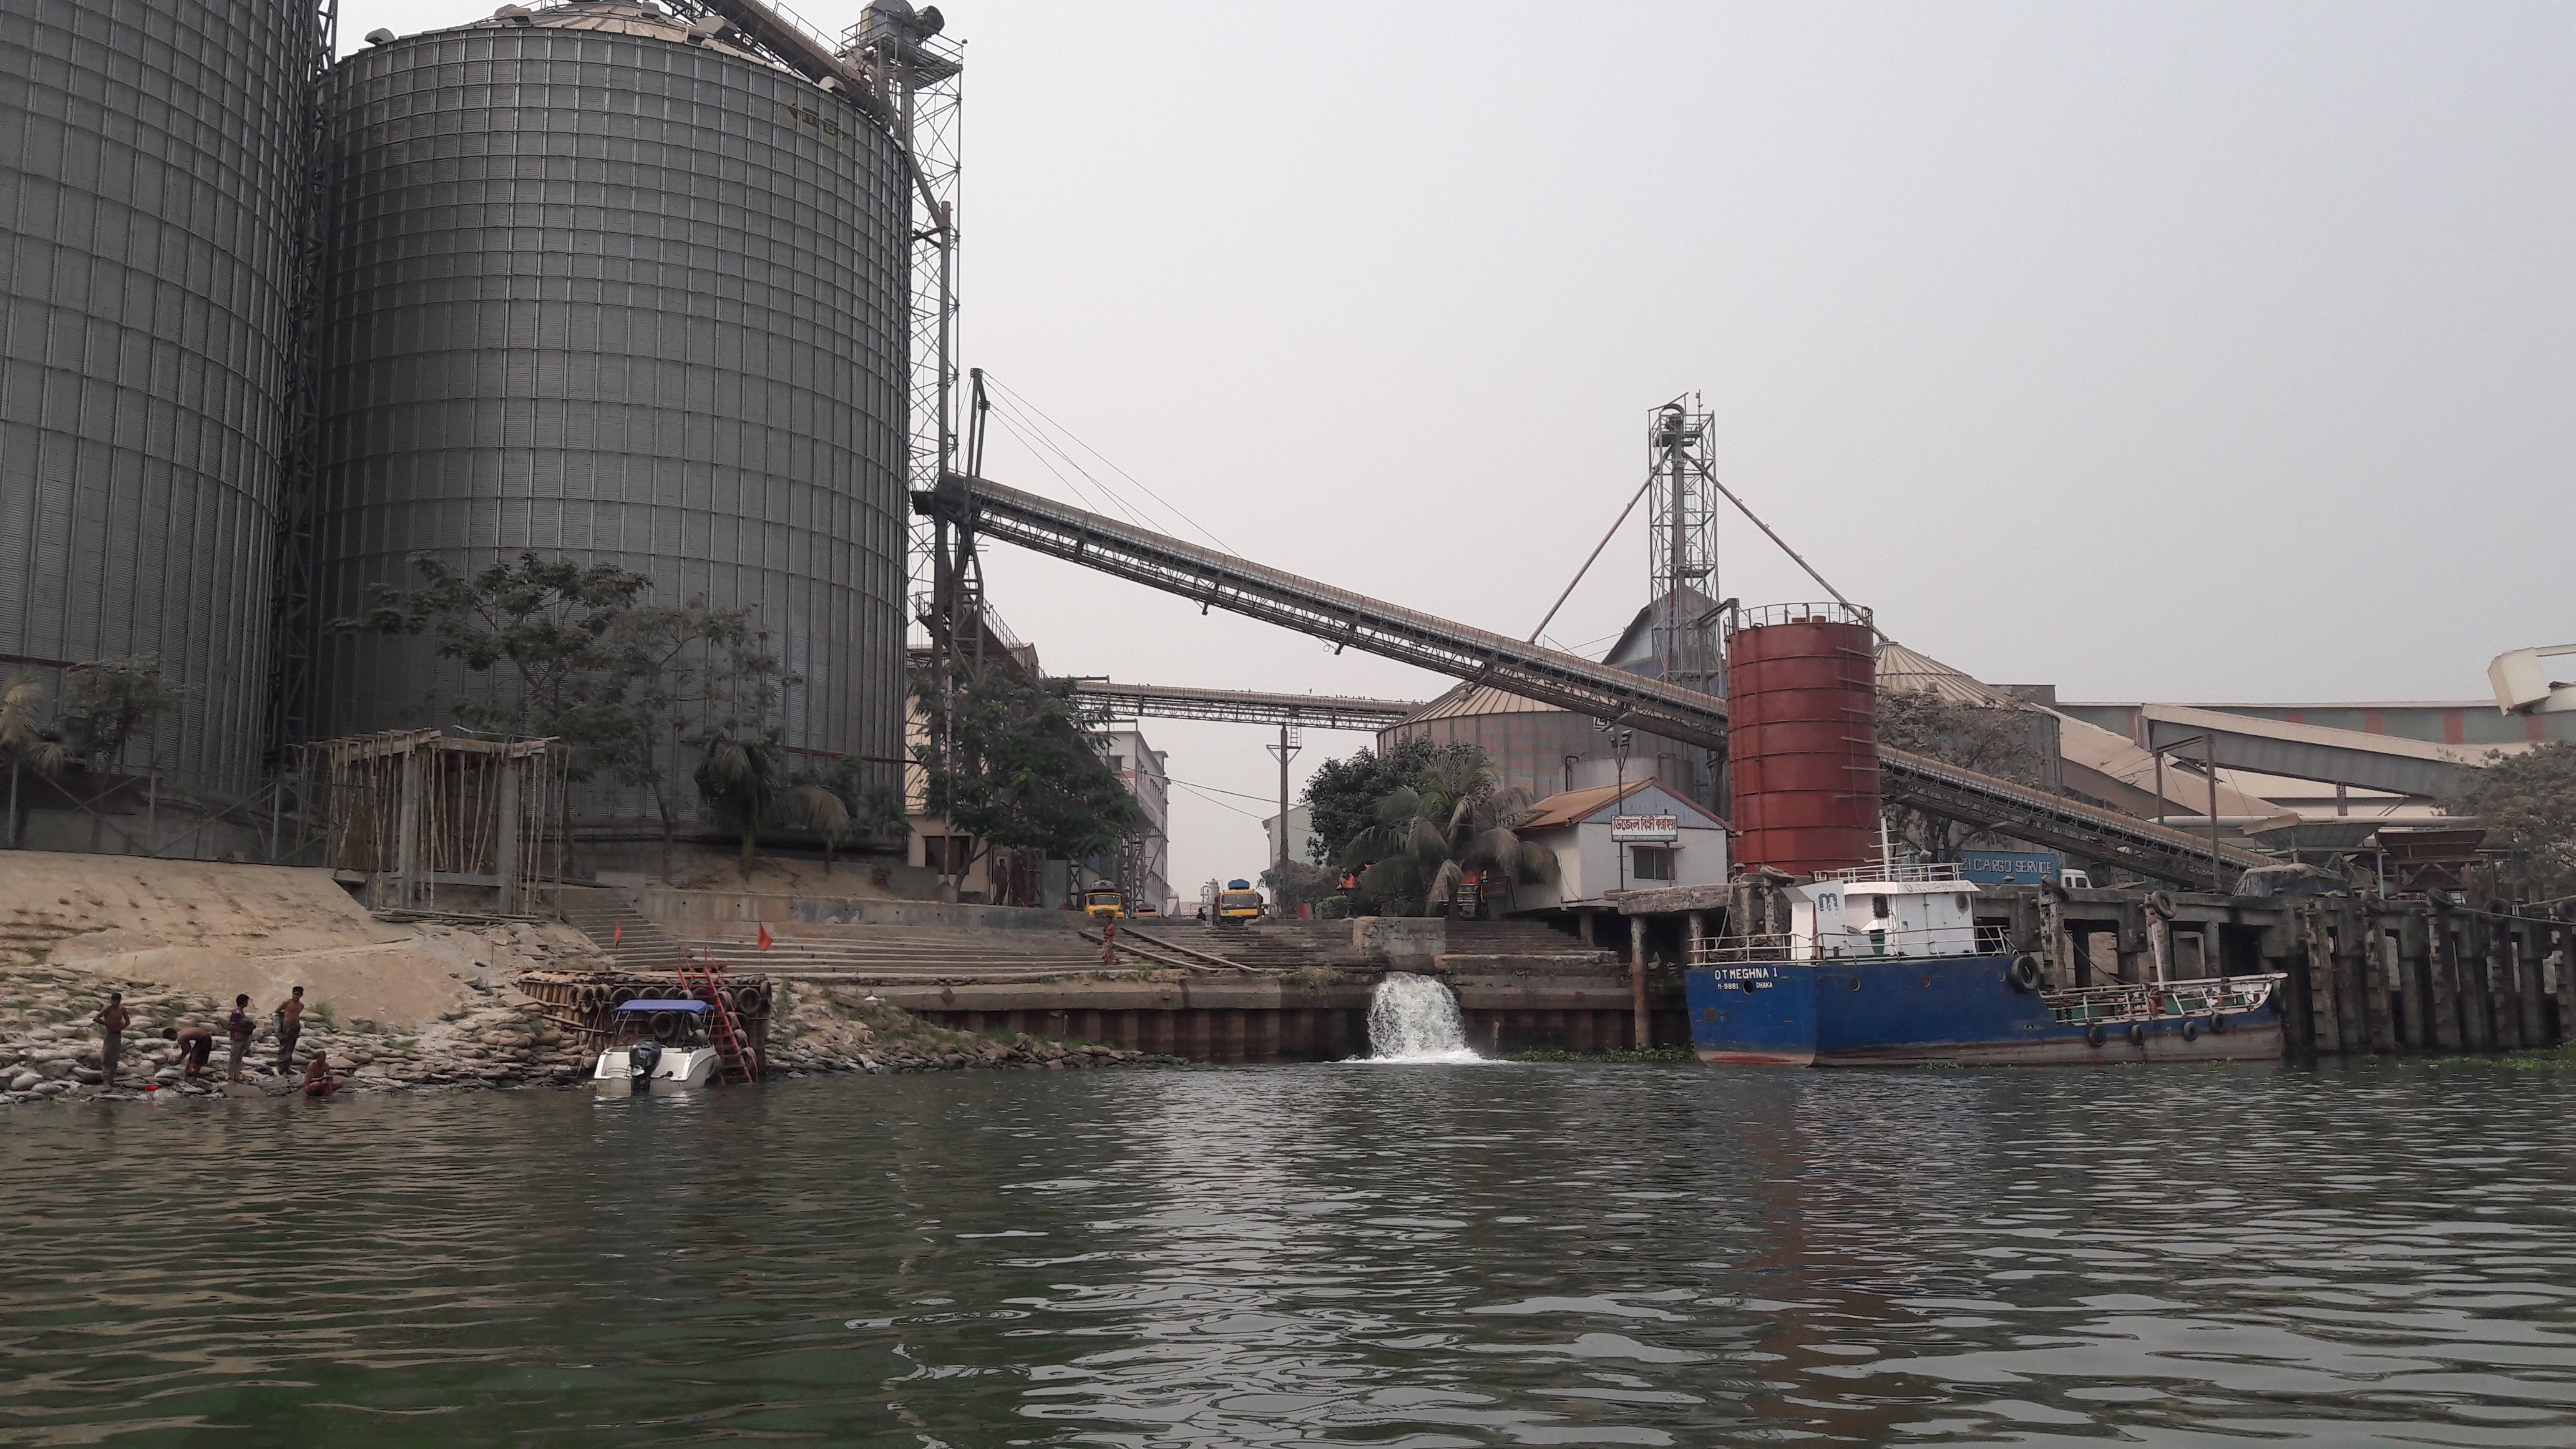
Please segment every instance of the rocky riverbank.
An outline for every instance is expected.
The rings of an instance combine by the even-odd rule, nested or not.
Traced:
[[[385,1032],[309,1010],[292,1073],[278,1074],[267,1013],[273,1002],[254,999],[261,1031],[245,1058],[243,1083],[224,1082],[228,1046],[220,1038],[230,1000],[142,982],[122,981],[79,967],[42,964],[0,967],[0,1102],[16,1105],[73,1099],[138,1100],[165,1090],[187,1096],[291,1095],[299,1086],[301,1067],[315,1051],[326,1052],[346,1091],[377,1092],[447,1088],[585,1085],[592,1069],[593,1053],[552,1025],[502,977],[468,986],[461,1004],[414,1029]],[[873,1073],[979,1069],[1072,1070],[1111,1066],[1178,1065],[1181,1059],[1019,1036],[1007,1040],[936,1028],[855,988],[785,982],[771,1021],[770,1066],[773,1078],[837,1072]],[[94,1017],[110,990],[122,990],[131,1018],[117,1088],[106,1087]],[[177,1044],[160,1039],[161,1029],[205,1025],[220,1037],[204,1079],[183,1081]]]

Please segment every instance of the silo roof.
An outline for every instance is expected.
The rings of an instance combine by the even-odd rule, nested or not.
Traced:
[[[1513,695],[1491,686],[1461,683],[1402,720],[1398,727],[1438,719],[1521,713],[1570,713],[1558,707]]]
[[[494,16],[459,28],[510,28],[523,27],[580,30],[653,39],[675,44],[698,44],[708,49],[781,70],[770,58],[719,38],[694,36],[685,22],[645,0],[569,0],[562,4],[534,10],[524,17]]]

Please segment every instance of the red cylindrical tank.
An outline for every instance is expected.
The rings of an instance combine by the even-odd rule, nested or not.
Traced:
[[[1878,856],[1880,795],[1875,721],[1874,628],[1867,615],[1836,605],[1794,604],[1744,611],[1730,623],[1727,665],[1730,796],[1735,828],[1734,861],[1800,874],[1862,866]]]

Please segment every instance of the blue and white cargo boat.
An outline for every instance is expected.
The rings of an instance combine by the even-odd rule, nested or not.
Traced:
[[[2280,974],[2246,975],[2078,988],[2051,982],[2039,957],[2008,953],[1999,939],[1981,938],[1972,909],[1979,888],[1947,865],[1896,865],[1830,873],[1784,890],[1790,906],[1787,931],[1693,942],[1686,998],[1697,1055],[1710,1063],[1813,1066],[2064,1064],[2276,1059],[2281,1055]]]

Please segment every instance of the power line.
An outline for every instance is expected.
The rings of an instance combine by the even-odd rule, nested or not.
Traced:
[[[1025,408],[1158,503],[1173,516],[1229,554],[1240,554],[1238,550],[1123,468],[1117,462],[1054,419],[1035,403],[999,381],[988,370],[984,377],[988,385],[1008,395],[1014,403]]]

